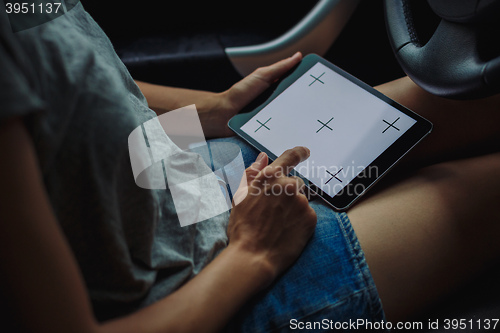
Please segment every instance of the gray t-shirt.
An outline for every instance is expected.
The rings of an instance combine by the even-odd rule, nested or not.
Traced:
[[[22,116],[32,138],[43,177],[53,209],[77,259],[91,297],[97,317],[103,319],[125,314],[164,297],[193,277],[227,245],[226,231],[228,212],[209,220],[184,227],[180,226],[169,190],[149,190],[138,187],[134,181],[128,149],[127,138],[134,129],[156,115],[148,107],[145,99],[115,52],[108,38],[79,3],[65,14],[39,26],[13,33],[4,10],[0,15],[0,122],[10,117]],[[29,210],[30,203],[25,201],[24,206]]]

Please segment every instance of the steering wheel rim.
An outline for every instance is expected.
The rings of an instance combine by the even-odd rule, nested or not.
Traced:
[[[425,90],[435,95],[456,99],[469,99],[485,97],[500,92],[500,54],[485,60],[480,51],[480,44],[481,32],[484,27],[485,16],[492,17],[483,13],[493,10],[497,13],[500,8],[498,0],[489,0],[490,6],[481,12],[477,11],[476,16],[472,15],[452,17],[444,15],[442,11],[437,13],[441,19],[431,38],[424,44],[420,43],[415,26],[410,0],[384,0],[387,30],[389,39],[398,61],[405,72],[413,81]],[[436,13],[433,1],[429,1],[432,8]],[[439,4],[446,1],[434,1]],[[480,13],[482,18],[478,19]]]

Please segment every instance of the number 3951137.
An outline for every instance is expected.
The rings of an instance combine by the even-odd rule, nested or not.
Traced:
[[[48,14],[55,13],[57,14],[60,9],[61,3],[59,2],[50,2],[37,4],[31,3],[25,2],[27,3],[5,3],[6,14],[27,14],[29,13],[34,14],[38,13],[41,14]]]

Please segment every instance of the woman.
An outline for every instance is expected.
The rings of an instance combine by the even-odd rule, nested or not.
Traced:
[[[249,195],[228,214],[182,228],[178,224],[169,190],[144,190],[135,185],[128,155],[127,138],[131,131],[156,115],[149,107],[159,114],[189,104],[196,104],[206,137],[228,137],[227,120],[301,59],[300,53],[255,72],[221,94],[134,83],[103,33],[78,3],[65,15],[34,28],[12,34],[6,14],[1,13],[1,34],[0,151],[2,155],[0,189],[1,294],[12,315],[9,321],[30,332],[98,332],[219,331],[223,329],[249,331],[289,330],[294,323],[316,322],[327,319],[337,323],[359,318],[374,322],[403,320],[451,291],[499,257],[499,211],[495,207],[500,194],[500,154],[495,152],[499,139],[498,96],[474,102],[452,102],[428,95],[406,77],[378,87],[382,92],[433,121],[436,132],[409,157],[396,175],[345,214],[335,213],[317,200],[309,203],[300,190],[303,185],[298,179],[287,177],[280,171],[295,165],[309,156],[306,147],[291,148],[270,165],[265,154],[259,155],[237,139],[231,139],[242,146],[248,168]],[[270,196],[251,192],[266,178],[296,194]]]

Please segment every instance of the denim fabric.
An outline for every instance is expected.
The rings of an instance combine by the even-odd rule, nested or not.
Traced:
[[[342,328],[346,330],[355,328],[362,329],[366,328],[365,322],[357,321],[363,319],[372,323],[380,323],[385,318],[381,303],[362,250],[347,215],[333,210],[320,199],[310,202],[317,214],[318,220],[316,231],[302,254],[294,265],[286,271],[284,275],[266,290],[257,296],[240,311],[227,327],[227,332],[279,332],[296,331],[303,326],[303,331],[311,332]],[[211,143],[221,140],[240,144],[246,167],[255,160],[258,152],[238,138],[212,140]],[[361,326],[354,326],[358,322]]]

